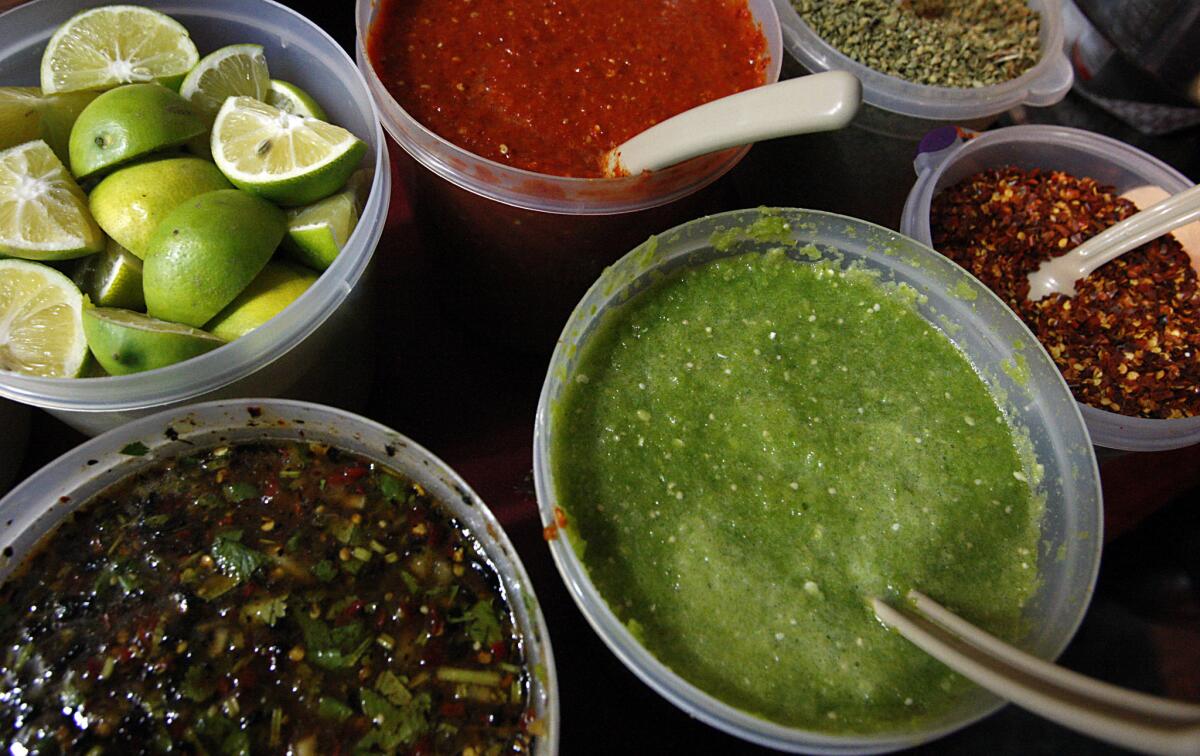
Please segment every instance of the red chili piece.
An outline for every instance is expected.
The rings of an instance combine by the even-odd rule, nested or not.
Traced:
[[[1172,235],[1163,236],[1112,261],[1075,283],[1076,296],[1053,295],[1038,302],[1027,301],[1028,275],[1044,261],[1060,255],[1137,211],[1110,186],[1056,171],[1024,170],[1012,166],[980,172],[941,192],[932,202],[930,220],[934,248],[971,272],[1022,317],[1049,352],[1078,400],[1123,415],[1178,419],[1200,414],[1200,289],[1188,255]]]

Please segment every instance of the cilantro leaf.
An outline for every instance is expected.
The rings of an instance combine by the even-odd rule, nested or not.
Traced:
[[[307,658],[314,664],[328,670],[335,670],[353,666],[371,644],[373,639],[365,630],[361,622],[355,622],[331,629],[322,620],[310,618],[305,611],[293,611],[291,615],[297,623],[303,635]]]
[[[495,612],[492,608],[490,600],[479,600],[460,617],[452,618],[448,621],[455,624],[465,623],[465,629],[469,637],[481,646],[488,647],[503,640],[503,635],[500,622]]]
[[[379,476],[378,487],[383,496],[391,501],[404,501],[407,497],[405,484],[397,478],[389,474],[384,473]]]
[[[264,565],[269,560],[266,555],[241,543],[242,530],[230,530],[218,534],[213,543],[211,554],[221,571],[228,576],[242,582],[248,580],[258,568]]]
[[[329,582],[335,578],[337,574],[337,570],[333,563],[329,560],[322,560],[313,566],[311,569],[312,574],[321,582]]]
[[[394,752],[402,746],[410,745],[429,729],[428,717],[431,706],[431,696],[427,693],[418,694],[405,706],[396,706],[389,702],[386,697],[366,688],[359,688],[362,712],[372,720],[373,728],[369,733],[359,740],[355,747],[355,752]]]
[[[143,443],[138,441],[125,445],[120,451],[121,454],[129,456],[143,456],[149,452],[149,448]]]
[[[270,627],[274,627],[275,623],[285,615],[287,607],[287,595],[279,597],[268,597],[259,601],[251,602],[241,608],[239,615],[243,622],[257,621]]]
[[[259,497],[259,489],[252,483],[244,481],[240,481],[235,483],[227,484],[223,487],[222,492],[226,500],[231,503],[236,503],[242,501]]]

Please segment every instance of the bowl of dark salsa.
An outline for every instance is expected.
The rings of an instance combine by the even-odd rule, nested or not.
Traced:
[[[0,729],[11,753],[123,753],[150,752],[338,754],[398,753],[547,754],[557,751],[558,708],[553,658],[545,623],[524,568],[497,520],[460,477],[430,453],[395,431],[343,411],[306,403],[274,400],[219,401],[160,413],[99,436],[51,463],[0,500],[3,556],[0,567]]]

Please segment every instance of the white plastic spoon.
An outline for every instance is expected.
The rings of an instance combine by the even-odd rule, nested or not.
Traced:
[[[1200,186],[1193,186],[1129,217],[1084,242],[1066,254],[1043,262],[1037,270],[1028,275],[1030,286],[1028,297],[1029,301],[1037,301],[1051,294],[1058,293],[1068,296],[1075,296],[1074,283],[1107,262],[1159,236],[1200,217]]]
[[[984,632],[917,591],[910,591],[907,598],[913,603],[897,608],[876,598],[870,600],[877,618],[938,660],[983,687],[1039,715],[1093,737],[1139,751],[1185,756],[1200,753],[1200,706],[1131,691],[1081,675],[1025,653]]]
[[[697,156],[766,139],[843,128],[854,116],[861,100],[861,85],[856,77],[844,71],[829,71],[787,80],[751,89],[706,103],[665,120],[610,150],[603,159],[607,176],[629,175],[661,169]]]

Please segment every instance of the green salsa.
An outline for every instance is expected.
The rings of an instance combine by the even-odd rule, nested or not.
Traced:
[[[1036,589],[1041,507],[1008,420],[967,358],[916,310],[918,294],[909,287],[882,283],[872,272],[831,262],[798,262],[777,251],[725,258],[669,276],[606,315],[582,348],[577,366],[552,415],[552,472],[573,545],[606,602],[651,653],[691,683],[731,705],[784,725],[833,732],[877,732],[908,729],[951,708],[969,684],[876,621],[865,599],[874,595],[896,600],[915,587],[1005,639],[1022,635],[1021,609]]]

